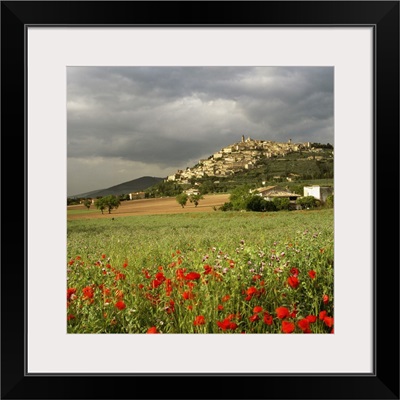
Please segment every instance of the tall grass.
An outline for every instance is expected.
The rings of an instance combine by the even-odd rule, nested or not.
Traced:
[[[282,323],[294,324],[293,332],[331,333],[333,318],[333,209],[267,213],[252,213],[222,212],[125,217],[110,219],[72,220],[67,222],[68,308],[68,333],[145,333],[149,330],[164,333],[279,333],[288,329]],[[318,318],[309,327],[303,320],[308,316]],[[275,310],[284,306],[290,313],[284,317]],[[315,277],[311,278],[309,271],[314,271]]]

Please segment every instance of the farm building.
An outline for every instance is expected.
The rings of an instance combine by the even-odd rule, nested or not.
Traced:
[[[136,192],[132,193],[129,193],[129,199],[131,200],[140,199],[144,199],[145,197],[145,192]]]
[[[185,192],[186,194],[190,196],[193,195],[198,195],[200,192],[200,190],[195,188],[189,188],[191,189],[187,189]]]
[[[291,192],[287,189],[283,187],[279,186],[269,186],[265,187],[259,188],[255,190],[255,194],[257,194],[261,196],[267,200],[271,201],[275,198],[288,198],[292,201],[296,201],[298,197],[301,197],[301,195],[294,193]]]
[[[317,199],[323,202],[325,202],[328,196],[332,195],[333,193],[333,187],[329,186],[325,186],[313,185],[311,186],[305,186],[303,190],[304,190],[304,196],[312,196]]]

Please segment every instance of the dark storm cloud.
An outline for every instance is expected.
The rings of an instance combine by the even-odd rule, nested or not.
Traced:
[[[242,134],[256,139],[282,141],[302,141],[334,142],[333,123],[333,68],[327,67],[172,67],[69,67],[67,71],[67,150],[69,159],[80,160],[95,157],[99,160],[116,159],[147,164],[166,169],[178,166],[189,166],[188,162],[213,154],[221,148],[240,140]]]

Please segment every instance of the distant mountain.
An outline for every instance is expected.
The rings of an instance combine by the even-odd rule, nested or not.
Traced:
[[[90,198],[101,197],[109,195],[119,195],[143,191],[148,188],[164,180],[166,178],[145,176],[140,178],[126,182],[104,189],[97,190],[85,193],[74,195],[68,197],[79,198]]]

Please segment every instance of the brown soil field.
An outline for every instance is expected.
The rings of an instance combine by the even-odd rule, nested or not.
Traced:
[[[205,195],[204,199],[200,200],[198,206],[196,207],[188,201],[187,205],[183,208],[178,203],[175,198],[165,198],[145,199],[126,201],[121,202],[119,208],[111,210],[111,214],[110,215],[106,209],[103,214],[92,205],[89,210],[83,205],[67,206],[67,210],[78,210],[81,212],[74,214],[67,214],[67,220],[102,218],[115,218],[125,216],[145,215],[164,214],[192,213],[195,212],[210,212],[214,211],[214,207],[218,208],[229,201],[229,194],[217,194],[213,195]]]

